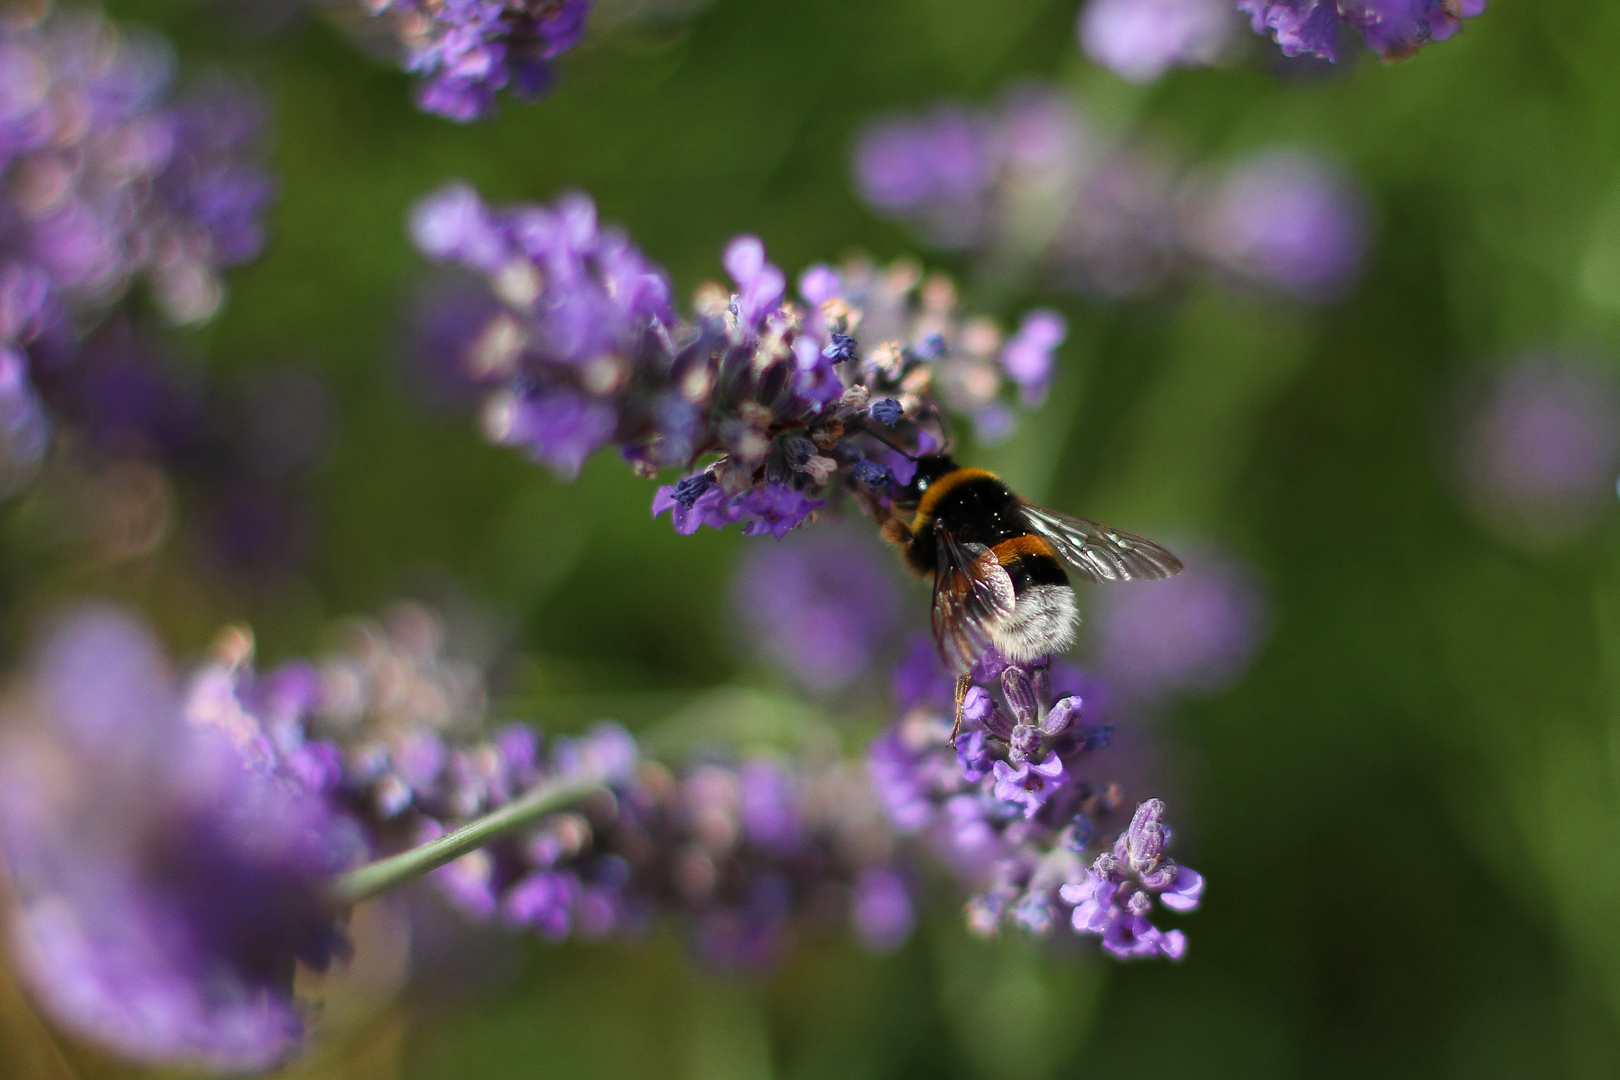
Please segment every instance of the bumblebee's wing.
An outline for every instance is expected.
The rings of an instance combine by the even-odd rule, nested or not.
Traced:
[[[960,543],[946,530],[936,525],[937,559],[932,608],[932,629],[941,657],[954,674],[966,674],[991,645],[990,627],[1011,615],[1016,599],[1011,578],[990,549],[982,545]]]
[[[1140,536],[1112,529],[1093,522],[1026,503],[1022,507],[1032,531],[1048,542],[1063,560],[1070,564],[1083,576],[1092,581],[1103,581],[1168,578],[1181,572],[1184,566],[1177,557],[1161,546]]]

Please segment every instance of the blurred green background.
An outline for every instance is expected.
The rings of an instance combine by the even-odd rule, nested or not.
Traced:
[[[1363,57],[1330,77],[1285,81],[1258,58],[1230,70],[1182,71],[1134,89],[1078,56],[1074,0],[722,0],[669,27],[619,26],[567,56],[553,97],[465,128],[414,111],[407,77],[363,56],[331,23],[307,18],[269,38],[243,38],[192,0],[122,0],[112,13],[170,34],[186,70],[241,70],[274,97],[279,196],[266,257],[234,275],[226,311],[187,343],[218,372],[298,362],[328,380],[339,420],[319,478],[319,540],[306,572],[268,586],[199,579],[174,550],[112,567],[40,553],[16,509],[7,542],[28,552],[7,584],[19,624],[54,597],[94,589],[140,603],[181,647],[196,648],[226,619],[253,622],[267,658],[315,648],[330,618],[372,611],[403,593],[458,596],[495,614],[523,646],[503,688],[530,716],[565,727],[602,713],[645,727],[714,685],[766,678],[740,665],[727,633],[726,590],[741,536],[679,537],[647,514],[652,488],[604,454],[572,486],[481,440],[470,416],[429,416],[402,392],[399,353],[422,265],[403,228],[412,201],[448,178],[470,179],[492,200],[545,199],[577,186],[671,272],[679,297],[714,275],[727,238],[754,231],[788,272],[857,248],[884,259],[916,249],[904,232],[864,211],[847,181],[851,135],[871,112],[952,97],[987,102],[1013,78],[1042,77],[1071,88],[1099,118],[1139,123],[1190,158],[1220,160],[1278,140],[1322,149],[1348,163],[1370,193],[1377,229],[1363,281],[1349,299],[1322,311],[1234,296],[1206,283],[1119,305],[1037,292],[996,299],[1003,319],[1031,301],[1060,307],[1072,323],[1052,404],[986,461],[1044,502],[1155,535],[1214,537],[1258,564],[1270,588],[1272,636],[1246,680],[1224,695],[1179,706],[1163,727],[1167,751],[1185,761],[1175,852],[1211,882],[1184,964],[1113,965],[1091,956],[1051,957],[1025,941],[970,942],[946,896],[904,951],[876,960],[841,942],[813,942],[761,984],[697,974],[672,938],[644,947],[528,947],[500,989],[447,1001],[416,995],[365,1023],[312,1074],[385,1078],[1043,1077],[1164,1072],[1214,1078],[1620,1076],[1620,524],[1615,513],[1556,551],[1497,540],[1465,514],[1448,482],[1442,419],[1457,383],[1529,349],[1572,346],[1605,358],[1620,344],[1620,6],[1563,0],[1497,0],[1456,39],[1393,67]]]

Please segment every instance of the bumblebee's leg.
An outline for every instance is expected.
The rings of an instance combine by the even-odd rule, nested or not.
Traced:
[[[958,677],[955,690],[955,712],[953,730],[947,744],[954,748],[956,739],[959,733],[963,717],[963,707],[966,694],[970,684],[970,675],[963,675]]]

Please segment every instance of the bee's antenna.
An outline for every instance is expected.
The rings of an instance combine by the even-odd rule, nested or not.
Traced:
[[[918,457],[900,447],[883,436],[869,428],[863,427],[861,430],[866,434],[874,438],[909,460],[914,462],[918,460]]]

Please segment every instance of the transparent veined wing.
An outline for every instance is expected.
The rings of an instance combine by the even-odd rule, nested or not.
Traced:
[[[991,627],[1011,615],[1016,599],[1011,578],[990,549],[982,545],[960,543],[946,530],[936,526],[937,559],[932,606],[932,629],[940,654],[948,669],[959,675],[966,674],[991,645]]]
[[[1168,578],[1181,572],[1184,564],[1165,548],[1145,538],[1031,504],[1025,503],[1023,509],[1032,530],[1051,545],[1061,558],[1088,580],[1107,581]]]

